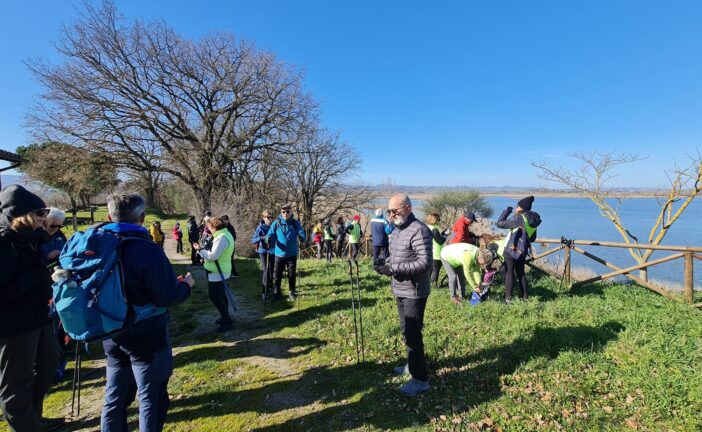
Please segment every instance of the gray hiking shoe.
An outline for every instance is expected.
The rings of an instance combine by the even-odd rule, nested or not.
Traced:
[[[393,370],[396,375],[405,375],[409,374],[409,368],[407,364],[400,366],[393,367],[395,368]]]
[[[407,383],[400,387],[399,391],[404,395],[412,397],[418,396],[419,394],[427,392],[430,388],[429,381],[421,381],[411,378]]]

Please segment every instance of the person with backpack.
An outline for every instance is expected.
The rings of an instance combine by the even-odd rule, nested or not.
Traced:
[[[230,278],[232,272],[231,257],[234,251],[234,241],[230,233],[226,227],[226,223],[220,218],[214,217],[210,217],[207,222],[208,227],[212,235],[212,245],[210,250],[203,249],[197,242],[194,246],[198,250],[200,255],[204,260],[204,267],[207,273],[208,279],[208,292],[210,300],[214,305],[220,314],[220,318],[216,320],[217,326],[214,332],[223,333],[233,329],[233,324],[232,319],[229,313],[229,302],[226,291],[228,288],[225,281]]]
[[[180,222],[176,222],[173,229],[172,230],[172,237],[176,242],[176,252],[182,254],[183,252],[183,244],[182,240],[183,236],[183,232],[180,226]]]
[[[509,217],[512,212],[513,207],[507,207],[500,216],[496,224],[498,228],[510,230],[505,242],[504,255],[504,263],[506,268],[505,279],[505,303],[511,303],[515,272],[520,286],[521,299],[526,300],[528,296],[528,284],[525,272],[525,265],[526,259],[530,252],[531,244],[536,238],[537,228],[542,222],[539,214],[531,211],[534,200],[534,196],[529,196],[518,201],[514,217]]]
[[[275,289],[273,299],[275,301],[282,299],[281,285],[283,272],[287,267],[288,275],[288,285],[290,290],[289,299],[294,301],[297,297],[296,284],[297,262],[297,258],[299,250],[298,239],[304,242],[306,239],[306,234],[301,224],[294,216],[290,204],[284,204],[281,208],[281,215],[274,220],[266,236],[266,242],[270,248],[274,248],[275,257],[274,264],[274,279]]]
[[[335,237],[334,230],[330,220],[328,218],[324,220],[323,236],[324,234],[324,251],[327,263],[331,263],[333,255],[333,248],[332,243]]]
[[[345,246],[345,242],[347,234],[346,229],[347,228],[343,217],[339,216],[337,219],[336,246],[337,251],[336,252],[336,257],[341,258],[343,254]]]
[[[109,223],[97,227],[102,230],[113,233],[122,239],[119,248],[119,256],[124,276],[123,288],[127,306],[129,311],[123,332],[102,342],[107,361],[105,398],[101,418],[101,432],[121,432],[127,430],[127,408],[137,396],[139,400],[139,431],[162,431],[169,404],[167,387],[173,368],[173,359],[168,329],[170,318],[167,308],[181,303],[189,297],[194,281],[190,273],[177,279],[172,267],[162,248],[151,242],[149,234],[143,226],[145,215],[145,199],[137,193],[110,194],[107,201]]]
[[[379,258],[386,259],[388,255],[388,236],[392,231],[395,225],[392,225],[384,218],[382,209],[375,209],[375,216],[370,220],[371,230],[371,234],[373,246],[372,262],[375,262]]]
[[[482,280],[482,271],[486,266],[492,262],[492,253],[486,249],[481,249],[474,245],[466,243],[456,243],[443,247],[440,252],[440,258],[448,277],[449,292],[453,303],[459,305],[470,297],[466,293],[466,283],[472,292],[479,287]]]
[[[11,185],[0,191],[0,292],[0,407],[12,432],[38,432],[57,429],[63,425],[64,418],[49,419],[43,418],[43,400],[52,382],[59,359],[59,348],[50,313],[51,282],[46,259],[40,248],[50,239],[44,228],[49,210],[40,198],[19,185]]]
[[[352,222],[346,227],[346,231],[349,235],[350,255],[350,259],[355,261],[359,253],[360,245],[361,240],[363,236],[363,233],[360,226],[360,215],[354,215]]]
[[[274,249],[268,247],[266,240],[266,236],[269,230],[272,221],[271,212],[266,210],[262,214],[262,219],[256,229],[251,239],[251,244],[255,246],[260,259],[262,275],[262,296],[265,301],[268,298],[270,289],[273,282],[274,258]]]
[[[441,257],[441,252],[447,238],[438,225],[441,219],[439,213],[432,213],[426,217],[426,223],[432,234],[433,257],[432,274],[431,272],[430,282],[436,287],[438,284],[438,280],[442,264]]]

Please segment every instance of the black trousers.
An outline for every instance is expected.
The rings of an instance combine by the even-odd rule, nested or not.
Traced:
[[[176,239],[177,245],[177,253],[183,253],[183,243],[182,239],[178,239],[177,241]]]
[[[413,378],[422,381],[428,381],[428,372],[424,350],[423,338],[422,333],[424,314],[427,298],[415,299],[397,297],[396,301],[402,334],[407,349],[409,372]]]
[[[199,264],[199,256],[197,252],[193,246],[193,242],[188,242],[190,243],[191,253],[191,263],[192,265],[196,265]]]
[[[274,255],[267,253],[259,253],[259,257],[261,265],[262,275],[261,283],[262,287],[262,293],[267,295],[271,290],[273,284],[274,268]]]
[[[433,262],[432,267],[432,271],[430,279],[431,284],[437,284],[438,282],[439,275],[442,264],[441,260],[434,259]]]
[[[383,260],[387,259],[388,253],[388,247],[386,246],[375,246],[374,244],[373,249],[372,262],[374,263],[376,262],[378,258],[382,258]]]
[[[0,405],[11,432],[41,432],[42,428],[41,420],[43,412],[43,404],[44,398],[53,380],[59,356],[59,349],[53,325],[51,323],[39,329],[18,335],[0,339]]]
[[[210,300],[214,305],[220,314],[223,323],[231,323],[232,321],[229,312],[228,299],[224,290],[226,289],[223,281],[208,281],[208,292]]]
[[[351,259],[356,260],[359,253],[360,245],[359,243],[350,243],[350,247]]]
[[[332,240],[324,240],[324,246],[325,256],[328,262],[332,262],[333,252]]]
[[[343,253],[345,245],[345,238],[343,237],[339,237],[337,240],[337,257],[340,258],[343,256]]]
[[[290,293],[296,293],[296,271],[297,255],[294,256],[284,257],[275,256],[274,266],[275,288],[275,294],[277,295],[281,294],[281,285],[283,272],[287,267],[288,271],[288,282]]]
[[[506,254],[505,255],[505,264],[506,268],[505,281],[505,300],[511,300],[513,291],[514,278],[515,272],[520,288],[522,299],[527,299],[528,295],[527,293],[528,287],[525,272],[525,263],[526,257],[519,260],[515,260]]]

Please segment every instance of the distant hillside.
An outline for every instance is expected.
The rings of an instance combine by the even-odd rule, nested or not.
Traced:
[[[391,185],[384,184],[380,185],[371,186],[371,190],[384,195],[388,195],[395,192],[404,192],[413,195],[432,195],[444,191],[468,189],[474,189],[486,195],[539,195],[578,196],[582,194],[569,189],[525,187],[505,186],[486,186],[482,187],[460,186],[448,187],[450,186],[421,186]],[[621,188],[611,188],[610,193],[634,196],[648,196],[655,195],[661,191],[650,188],[631,188],[623,187]]]

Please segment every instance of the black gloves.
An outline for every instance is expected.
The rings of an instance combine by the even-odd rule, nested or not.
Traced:
[[[387,264],[382,264],[384,265],[378,265],[374,266],[374,270],[379,274],[387,276],[392,276],[393,274],[391,267]]]
[[[508,214],[512,212],[513,211],[513,207],[509,206],[504,210],[508,213]]]

